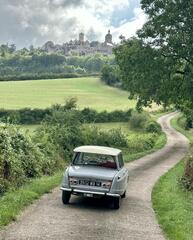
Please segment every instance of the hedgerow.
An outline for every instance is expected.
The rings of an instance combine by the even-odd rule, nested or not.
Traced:
[[[53,110],[59,109],[62,111],[64,106],[59,104],[57,105],[50,107],[52,108],[40,109],[33,109],[27,108],[15,110],[10,110],[0,109],[0,121],[5,123],[22,124],[39,124],[48,116],[52,114]],[[98,113],[95,109],[86,108],[82,110],[75,110],[78,112],[80,120],[84,123],[90,123],[97,122],[95,123],[112,122],[128,122],[131,116],[132,109],[130,109],[126,111],[116,110],[112,112],[103,111]]]

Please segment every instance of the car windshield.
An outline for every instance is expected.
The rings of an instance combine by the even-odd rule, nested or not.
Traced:
[[[76,165],[85,165],[101,167],[110,168],[116,169],[117,167],[115,159],[115,157],[110,155],[97,154],[91,153],[77,153],[74,159],[73,164]]]

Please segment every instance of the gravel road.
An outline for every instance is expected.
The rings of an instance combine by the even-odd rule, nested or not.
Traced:
[[[128,188],[127,197],[123,200],[119,210],[113,210],[109,208],[109,203],[101,200],[87,199],[80,198],[73,196],[70,205],[64,207],[61,201],[61,192],[57,188],[50,194],[45,195],[39,200],[29,207],[20,215],[15,223],[11,224],[4,230],[0,232],[0,240],[84,240],[90,239],[97,240],[124,240],[128,239],[133,240],[165,240],[164,236],[156,220],[151,201],[151,194],[153,186],[158,179],[162,175],[175,165],[184,156],[188,149],[188,141],[184,136],[174,130],[169,124],[170,120],[177,113],[172,113],[160,118],[159,121],[167,135],[168,141],[164,148],[156,152],[131,163],[127,164],[130,174],[130,180]]]

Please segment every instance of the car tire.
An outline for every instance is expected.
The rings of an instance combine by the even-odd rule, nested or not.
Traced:
[[[125,198],[126,196],[126,190],[123,194],[122,196],[121,194],[121,198]]]
[[[68,204],[71,196],[71,192],[67,191],[62,191],[62,200],[63,204],[66,204],[64,205]]]
[[[120,197],[114,197],[113,200],[113,209],[119,209],[120,205]]]

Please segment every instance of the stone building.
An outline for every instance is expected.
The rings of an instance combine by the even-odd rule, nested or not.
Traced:
[[[84,33],[81,32],[79,35],[79,41],[80,45],[83,45],[84,43]]]
[[[78,56],[85,55],[95,55],[96,53],[100,53],[104,55],[110,55],[112,54],[112,50],[115,45],[113,44],[112,35],[109,30],[105,37],[105,41],[103,43],[96,41],[89,42],[87,39],[85,42],[85,38],[84,33],[81,32],[79,35],[79,39],[77,40],[71,40],[68,42],[61,44],[63,45],[56,44],[56,46],[53,42],[49,41],[43,45],[42,49],[46,52],[51,53],[55,52],[59,52],[65,55],[65,56],[76,55],[80,55]]]
[[[111,35],[110,30],[108,30],[108,34],[106,34],[105,39],[105,43],[108,44],[113,44],[112,41],[112,33]]]

